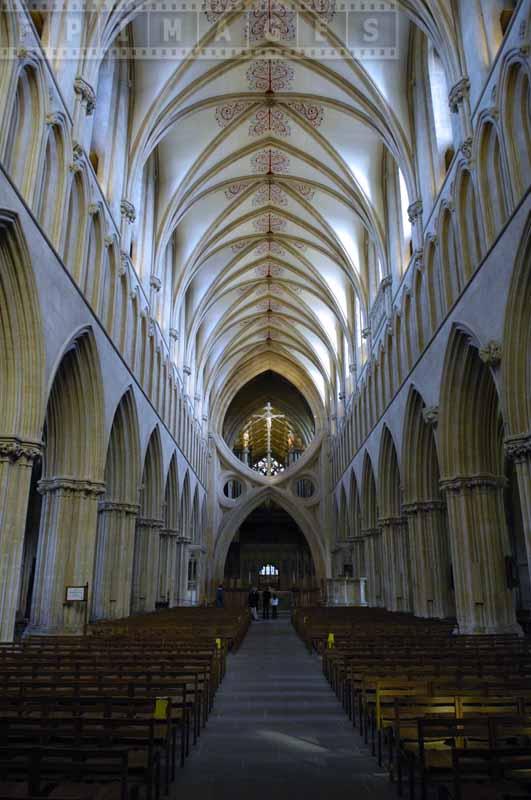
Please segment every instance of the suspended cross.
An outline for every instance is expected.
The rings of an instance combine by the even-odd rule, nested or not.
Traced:
[[[266,443],[267,453],[266,457],[267,469],[267,475],[272,475],[272,428],[273,420],[283,418],[286,416],[282,414],[273,414],[273,408],[270,402],[268,401],[264,409],[266,413],[259,415],[253,415],[254,420],[264,420],[266,424]]]

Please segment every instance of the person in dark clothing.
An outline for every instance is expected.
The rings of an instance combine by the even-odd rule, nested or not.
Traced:
[[[220,584],[217,589],[216,591],[216,595],[215,604],[217,608],[223,608],[224,606],[224,589],[223,585]]]
[[[268,586],[262,593],[263,618],[264,619],[269,619],[270,612],[270,608],[271,592]]]
[[[278,610],[279,600],[278,596],[274,593],[273,592],[270,603],[271,605],[272,619],[277,619],[278,617]]]
[[[259,595],[256,587],[252,587],[248,597],[248,603],[251,613],[253,620],[258,620],[258,613]]]

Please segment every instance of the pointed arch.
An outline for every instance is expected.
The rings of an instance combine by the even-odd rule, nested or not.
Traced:
[[[456,612],[452,587],[451,561],[446,504],[440,489],[440,474],[434,432],[436,413],[434,409],[427,410],[421,395],[415,387],[411,385],[407,403],[402,447],[404,486],[404,510],[407,515],[413,601],[413,609],[416,616],[444,618]],[[459,557],[456,551],[452,557]]]
[[[350,506],[349,510],[350,530],[352,536],[357,537],[361,536],[362,526],[362,520],[361,513],[360,498],[356,476],[354,470],[351,470],[350,475]]]
[[[55,248],[59,245],[61,234],[61,228],[64,219],[63,210],[65,198],[68,171],[66,153],[65,135],[63,125],[55,122],[48,126],[42,173],[37,199],[39,204],[36,209],[36,216]]]
[[[20,65],[13,104],[7,118],[9,127],[5,142],[3,161],[7,171],[27,202],[31,203],[39,163],[44,115],[44,86],[40,66],[29,59]]]
[[[181,530],[183,536],[190,537],[191,535],[191,518],[190,520],[191,513],[190,478],[188,469],[187,469],[184,477],[180,503],[180,508]]]
[[[45,445],[44,472],[45,478],[57,476],[72,476],[88,480],[101,481],[104,473],[104,392],[98,351],[92,330],[87,327],[78,333],[65,348],[54,377],[48,401],[45,426]]]
[[[503,375],[504,407],[506,411],[509,434],[516,435],[529,431],[531,416],[531,368],[529,356],[531,349],[531,214],[527,220],[517,255],[506,308],[504,336],[504,351],[502,363]]]
[[[388,427],[384,425],[380,443],[379,464],[378,468],[379,482],[379,505],[382,518],[401,516],[402,498],[401,479],[397,452],[392,435]]]
[[[405,423],[402,448],[403,478],[404,494],[403,501],[407,504],[430,500],[440,499],[440,492],[439,488],[440,474],[436,444],[433,429],[425,420],[424,415],[426,407],[421,395],[415,387],[411,386],[409,392],[405,416]]]
[[[371,459],[367,451],[365,452],[363,461],[362,482],[362,510],[363,528],[366,530],[373,530],[377,528],[379,516],[378,499],[375,477]]]
[[[107,451],[105,471],[105,493],[99,505],[92,612],[93,619],[120,618],[129,614],[130,608],[134,550],[135,522],[139,507],[140,474],[141,468],[139,429],[137,409],[133,391],[130,386],[120,399],[113,418]]]
[[[329,558],[323,543],[322,537],[310,513],[304,508],[288,493],[271,486],[255,488],[246,493],[236,507],[226,515],[214,546],[213,561],[213,574],[216,580],[221,580],[223,576],[225,563],[230,544],[239,528],[250,514],[254,510],[269,498],[287,512],[295,521],[306,538],[312,554],[317,576],[322,579],[329,574],[330,567]]]
[[[461,239],[461,246],[463,258],[463,273],[464,281],[468,281],[480,262],[483,252],[483,244],[476,190],[473,177],[469,169],[463,168],[456,179],[455,201]]]
[[[482,360],[479,353],[480,345],[476,337],[465,327],[455,325],[448,343],[441,384],[441,408],[439,428],[440,459],[443,476],[471,475],[488,473],[493,476],[503,475],[503,426],[497,388],[490,369]]]
[[[143,469],[141,496],[141,515],[154,519],[161,520],[163,489],[163,462],[162,447],[159,426],[156,425],[151,434],[146,451]]]
[[[43,343],[43,332],[40,305],[31,264],[31,260],[22,231],[16,216],[8,211],[0,210],[0,405],[2,411],[2,429],[4,434],[16,435],[24,439],[40,440],[44,405],[44,377],[45,355]]]
[[[158,595],[157,586],[159,571],[160,547],[160,531],[163,526],[163,457],[159,426],[157,424],[151,434],[146,451],[144,462],[140,498],[140,515],[137,520],[135,538],[132,591],[132,608],[134,614],[154,610]]]
[[[515,197],[520,199],[529,185],[531,177],[531,77],[528,58],[523,53],[512,54],[512,58],[504,65],[500,89],[502,126],[509,164],[511,178],[513,182]]]
[[[495,122],[487,117],[479,127],[478,140],[478,172],[481,198],[487,238],[490,245],[494,241],[508,218],[509,208],[505,176],[506,172],[500,138]]]

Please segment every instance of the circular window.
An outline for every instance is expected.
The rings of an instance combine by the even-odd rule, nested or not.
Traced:
[[[314,495],[315,491],[314,483],[311,479],[307,478],[301,478],[296,483],[296,495],[300,498],[305,499],[310,498]]]
[[[224,484],[223,492],[226,497],[230,499],[236,499],[240,497],[243,491],[243,487],[241,482],[236,479],[230,479]]]

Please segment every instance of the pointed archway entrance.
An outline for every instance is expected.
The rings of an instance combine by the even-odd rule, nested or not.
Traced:
[[[281,592],[318,589],[315,568],[310,548],[304,535],[295,521],[285,509],[269,498],[252,511],[237,531],[229,547],[224,570],[224,584],[227,589],[248,589],[252,586],[263,587],[268,586]]]
[[[230,514],[217,538],[214,556],[216,582],[226,581],[227,599],[246,606],[248,589],[254,584],[258,587],[268,585],[280,592],[285,592],[286,603],[307,604],[317,602],[320,598],[328,563],[322,540],[307,511],[303,509],[286,493],[278,489],[262,488],[251,492]]]

